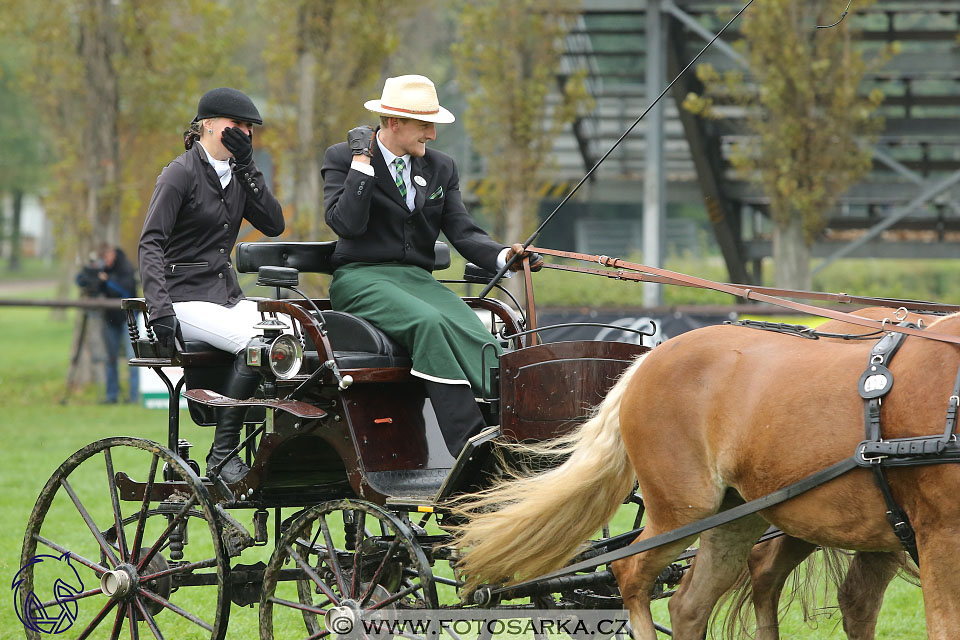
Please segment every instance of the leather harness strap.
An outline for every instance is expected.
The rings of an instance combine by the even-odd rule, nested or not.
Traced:
[[[614,269],[624,269],[628,271],[608,272],[597,270],[583,271],[619,279],[656,282],[711,289],[747,299],[763,302],[809,314],[834,319],[861,326],[922,337],[948,343],[960,345],[960,337],[906,327],[891,326],[889,322],[882,322],[826,308],[795,302],[771,295],[764,292],[774,292],[793,297],[815,299],[848,303],[861,302],[890,307],[907,305],[915,310],[958,312],[960,307],[953,305],[944,305],[923,302],[855,297],[844,294],[832,294],[772,289],[760,287],[748,287],[718,282],[609,257],[531,247],[531,251],[553,256],[593,262]],[[573,271],[578,269],[563,266],[563,270]],[[547,268],[556,268],[558,265],[543,265]],[[643,273],[628,273],[636,270]]]
[[[882,442],[881,419],[881,409],[882,399],[891,389],[894,381],[892,373],[887,366],[906,338],[906,334],[890,332],[883,336],[871,349],[867,368],[859,380],[858,391],[864,402],[865,438],[870,442]],[[900,543],[904,547],[919,566],[919,560],[915,532],[906,513],[894,498],[880,458],[877,463],[870,466],[876,484],[886,504],[886,517]],[[911,323],[901,322],[898,326],[917,327]]]

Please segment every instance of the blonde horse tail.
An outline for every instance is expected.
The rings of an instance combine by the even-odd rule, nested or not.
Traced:
[[[643,355],[625,371],[589,420],[565,436],[536,445],[513,445],[521,452],[566,458],[562,464],[543,473],[515,472],[488,489],[468,497],[457,507],[468,520],[456,533],[455,546],[463,553],[459,568],[466,581],[466,593],[470,593],[480,584],[529,579],[561,567],[574,556],[579,546],[610,519],[633,487],[635,475],[620,433],[620,404],[626,388],[643,360]]]

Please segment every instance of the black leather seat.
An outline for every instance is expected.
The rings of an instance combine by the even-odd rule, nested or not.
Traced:
[[[337,311],[324,311],[323,315],[329,338],[339,369],[369,368],[412,367],[411,357],[404,348],[368,321],[355,315]],[[305,353],[311,372],[320,364],[315,347]]]

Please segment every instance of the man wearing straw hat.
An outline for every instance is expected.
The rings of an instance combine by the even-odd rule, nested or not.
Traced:
[[[333,308],[366,318],[406,348],[413,358],[412,374],[423,379],[450,454],[457,457],[467,440],[485,427],[473,390],[481,388],[481,350],[489,343],[499,352],[500,347],[475,314],[456,294],[439,283],[430,275],[435,262],[434,245],[441,232],[465,259],[494,272],[519,252],[539,269],[543,260],[517,243],[510,248],[493,241],[476,223],[462,202],[457,169],[452,158],[425,146],[436,137],[435,123],[453,123],[455,116],[439,104],[434,84],[424,76],[406,75],[387,79],[380,99],[367,101],[364,108],[380,116],[380,127],[359,126],[347,133],[347,141],[328,148],[321,171],[324,181],[325,221],[340,237],[332,261],[336,270],[329,290]],[[511,268],[518,271],[522,261],[517,260]]]

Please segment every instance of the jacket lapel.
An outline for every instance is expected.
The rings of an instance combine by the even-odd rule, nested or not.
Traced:
[[[372,162],[377,181],[380,186],[382,191],[387,194],[399,205],[403,207],[404,211],[407,211],[407,206],[398,189],[381,153],[378,145],[374,145],[374,154]]]
[[[425,157],[412,158],[411,167],[411,180],[416,191],[414,211],[422,210],[429,188],[433,185],[431,184],[433,173],[430,164]],[[424,185],[420,186],[415,179],[417,176],[422,177]]]

